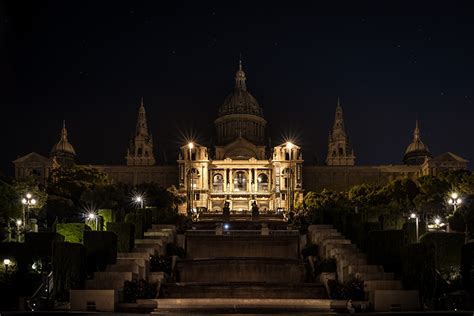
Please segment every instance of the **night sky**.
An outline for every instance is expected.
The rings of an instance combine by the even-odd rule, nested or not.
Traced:
[[[470,160],[474,159],[473,133],[474,67],[474,8],[466,2],[445,1],[437,7],[432,2],[398,1],[396,5],[388,5],[387,1],[367,2],[354,1],[334,2],[332,7],[322,6],[319,1],[305,4],[287,1],[285,6],[270,2],[221,1],[214,4],[203,1],[184,2],[180,1],[17,1],[0,2],[0,135],[1,143],[0,170],[6,174],[13,174],[12,160],[32,151],[47,155],[57,139],[64,118],[80,164],[123,164],[130,137],[134,130],[140,98],[144,97],[149,126],[154,138],[155,154],[159,163],[175,161],[178,148],[188,136],[205,145],[212,146],[216,111],[234,87],[234,76],[241,54],[249,91],[258,99],[268,123],[267,135],[274,145],[289,137],[303,147],[305,160],[310,163],[317,159],[325,161],[328,134],[333,122],[337,96],[341,99],[347,128],[359,165],[400,163],[406,147],[411,141],[416,117],[420,120],[422,139],[434,155],[450,151]]]

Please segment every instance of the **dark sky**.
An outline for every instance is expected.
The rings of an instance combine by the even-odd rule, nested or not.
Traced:
[[[282,6],[274,2],[219,1],[215,4],[204,1],[57,1],[16,1],[1,1],[0,8],[0,127],[1,143],[0,170],[10,175],[13,171],[12,159],[32,151],[47,155],[56,141],[64,118],[80,163],[123,163],[130,136],[134,129],[140,97],[144,96],[149,125],[155,140],[155,153],[160,161],[176,159],[176,150],[189,134],[205,145],[212,145],[213,124],[218,108],[234,85],[233,79],[241,53],[249,90],[262,105],[268,124],[268,134],[276,144],[289,135],[302,146],[306,161],[325,158],[328,132],[332,125],[337,97],[341,98],[346,124],[359,164],[380,164],[399,163],[412,137],[416,116],[420,120],[422,138],[434,155],[449,151],[474,160],[473,132],[474,68],[474,7],[467,2],[444,1],[440,6],[421,1],[333,2],[329,8],[321,0],[302,3],[287,1]]]

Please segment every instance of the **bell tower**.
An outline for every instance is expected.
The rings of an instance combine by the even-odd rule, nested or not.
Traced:
[[[329,133],[328,148],[328,154],[326,160],[326,164],[332,166],[351,166],[355,165],[355,158],[353,150],[350,145],[348,137],[345,130],[344,124],[342,107],[338,98],[335,116],[335,119],[333,127],[332,132]]]
[[[145,108],[143,102],[143,97],[138,111],[138,115],[136,129],[135,133],[130,142],[126,157],[127,165],[136,165],[149,166],[155,164],[155,160],[153,152],[153,145],[152,136],[148,131]]]

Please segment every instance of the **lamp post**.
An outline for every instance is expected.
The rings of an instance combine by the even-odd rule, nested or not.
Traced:
[[[28,225],[28,221],[29,211],[30,207],[36,205],[37,201],[32,196],[32,194],[28,193],[27,193],[25,197],[22,200],[22,204],[24,205],[23,212],[23,225],[26,227]]]
[[[6,257],[3,261],[3,262],[5,269],[5,279],[7,279],[8,275],[8,267],[10,266],[11,262],[11,260],[7,258]]]
[[[193,141],[188,143],[189,155],[189,167],[190,187],[189,206],[189,210],[192,215],[193,211],[193,201],[194,195],[193,197],[194,192],[193,183],[193,179],[194,175],[192,165],[192,150],[194,147]]]
[[[95,229],[97,232],[98,228],[98,216],[95,214],[91,212],[92,213],[89,213],[87,217],[88,217],[89,220],[94,220],[95,218]]]
[[[294,146],[293,143],[288,141],[286,144],[286,147],[288,151],[289,157],[289,164],[288,185],[288,213],[292,212],[293,208],[293,180],[292,159],[292,150]]]
[[[144,197],[140,195],[138,195],[134,197],[134,202],[138,205],[139,205],[142,210],[144,207]]]
[[[415,213],[411,213],[410,216],[411,219],[415,219],[416,225],[416,241],[418,244],[419,240],[419,218],[417,214]]]
[[[462,204],[462,200],[456,192],[452,192],[454,193],[451,193],[449,198],[448,199],[448,203],[453,206],[453,213],[456,212],[457,208]],[[447,232],[450,232],[450,228],[449,221],[447,223]],[[467,223],[466,225],[466,235],[467,233]]]
[[[17,242],[20,242],[20,237],[21,233],[20,229],[22,224],[22,220],[21,219],[17,219],[16,221],[17,229]]]

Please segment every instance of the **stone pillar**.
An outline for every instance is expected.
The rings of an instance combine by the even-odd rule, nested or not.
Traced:
[[[252,191],[252,170],[250,167],[248,170],[248,176],[247,191],[250,192]]]
[[[233,172],[233,170],[231,167],[229,170],[229,179],[230,191],[233,192],[234,190]]]
[[[255,178],[254,185],[254,191],[257,192],[258,190],[258,171],[255,167],[254,172],[254,180]]]
[[[226,192],[227,192],[227,170],[228,169],[224,168],[224,178],[223,191]]]

